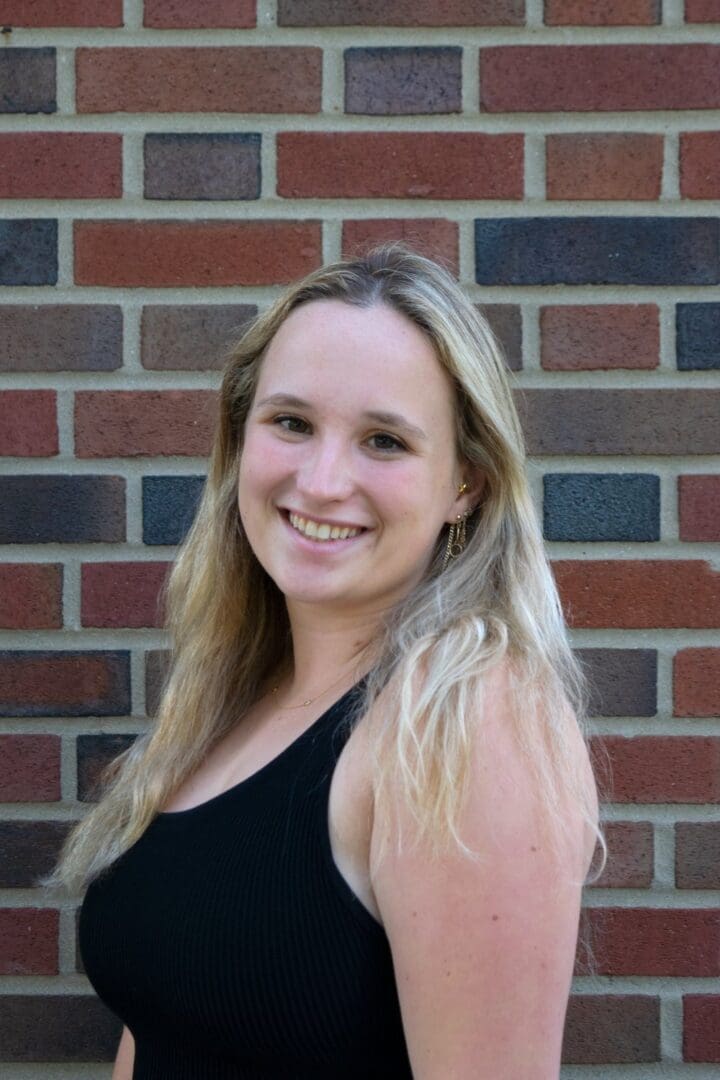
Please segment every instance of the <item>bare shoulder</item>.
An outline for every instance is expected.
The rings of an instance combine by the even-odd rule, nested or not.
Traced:
[[[391,836],[373,877],[374,892],[392,949],[404,1024],[415,1077],[424,1080],[557,1080],[563,1029],[576,948],[582,882],[587,866],[588,840],[581,814],[563,850],[551,854],[541,824],[537,789],[529,762],[514,734],[513,699],[507,665],[500,665],[487,678],[479,730],[473,746],[468,798],[459,824],[463,841],[478,854],[474,860],[455,852],[433,859],[423,847],[405,848],[399,854]],[[587,783],[595,789],[584,743],[578,728],[573,745],[581,770],[587,768]]]

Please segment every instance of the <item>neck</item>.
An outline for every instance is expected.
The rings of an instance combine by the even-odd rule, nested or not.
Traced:
[[[330,616],[311,607],[287,603],[293,646],[293,653],[288,692],[298,698],[309,697],[346,673],[348,685],[355,682],[367,672],[373,663],[373,653],[379,633],[381,613],[368,615],[361,619],[336,613]]]

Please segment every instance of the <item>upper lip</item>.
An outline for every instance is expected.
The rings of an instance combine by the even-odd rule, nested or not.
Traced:
[[[284,508],[288,514],[291,514],[313,522],[317,524],[326,524],[332,527],[338,528],[365,529],[369,527],[355,523],[336,521],[320,518],[312,514],[302,511],[290,508]]]

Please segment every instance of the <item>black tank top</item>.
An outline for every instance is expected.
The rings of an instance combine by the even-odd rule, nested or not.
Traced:
[[[136,844],[89,886],[80,912],[79,939],[86,972],[100,999],[126,1023],[136,1040],[134,1080],[302,1080],[380,1077],[412,1078],[403,1031],[389,943],[382,926],[356,897],[334,863],[328,829],[328,796],[335,762],[350,732],[358,686],[349,691],[273,761],[229,790],[189,810],[159,814]]]

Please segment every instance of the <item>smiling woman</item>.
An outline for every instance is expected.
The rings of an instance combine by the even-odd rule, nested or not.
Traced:
[[[416,1077],[425,1080],[545,1080],[556,1079],[577,935],[581,890],[598,834],[596,789],[582,732],[582,691],[527,486],[522,438],[503,361],[485,322],[442,268],[400,246],[387,246],[357,260],[327,266],[287,290],[249,329],[226,363],[210,472],[197,517],[173,570],[167,599],[174,658],[155,724],[114,764],[104,797],[70,837],[52,883],[87,887],[79,924],[82,958],[98,994],[126,1023],[114,1075],[117,1080]]]

